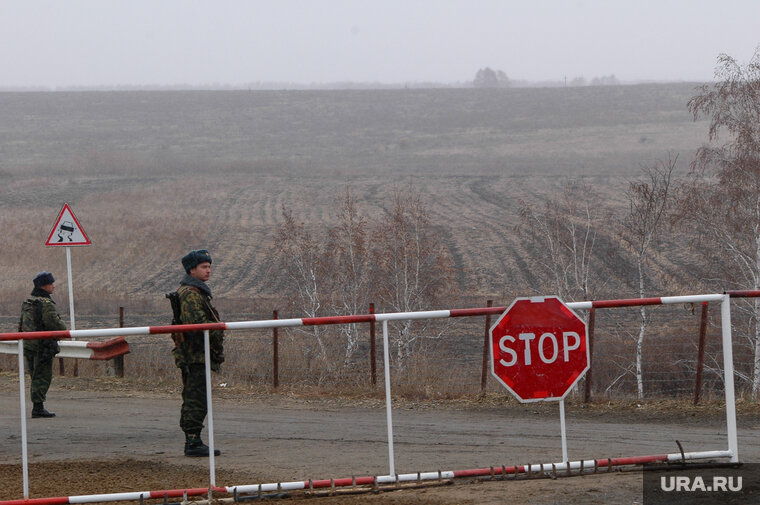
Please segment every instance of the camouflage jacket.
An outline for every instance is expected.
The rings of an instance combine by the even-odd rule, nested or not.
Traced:
[[[211,304],[211,296],[197,287],[186,284],[182,284],[178,290],[181,310],[181,323],[186,324],[194,324],[214,322],[219,322],[218,312]],[[181,367],[185,365],[205,363],[204,356],[203,331],[196,332],[185,332],[182,339],[177,344],[173,352],[177,366]],[[223,346],[224,334],[222,330],[213,330],[209,333],[211,365],[216,370],[224,360]]]
[[[43,290],[39,289],[32,290],[31,296],[22,303],[22,311],[19,324],[19,331],[27,332],[34,331],[44,331],[67,330],[66,326],[60,318],[55,307],[55,302],[51,299],[49,294]],[[55,350],[54,354],[58,352],[59,348],[56,340],[50,339],[36,340],[24,340],[24,350],[37,351],[42,347],[47,347]]]

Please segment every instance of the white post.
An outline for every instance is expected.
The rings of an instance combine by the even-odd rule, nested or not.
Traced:
[[[25,373],[24,364],[23,339],[18,339],[18,356],[19,378],[20,400],[21,431],[22,433],[22,462],[23,484],[23,495],[25,500],[29,499],[29,487],[28,464],[27,435],[26,415],[25,396]]]
[[[728,443],[728,450],[731,454],[730,462],[738,462],[738,446],[735,404],[734,377],[734,369],[732,349],[732,338],[730,304],[730,295],[724,294],[721,307],[722,345],[724,368],[724,377],[726,404],[727,427]]]
[[[215,467],[214,444],[214,429],[213,422],[211,376],[211,364],[210,353],[209,330],[204,330],[204,353],[206,381],[207,410],[208,424],[209,455],[210,477],[210,486],[215,488]]]
[[[564,463],[568,463],[567,445],[566,430],[565,415],[564,402],[564,398],[559,401],[560,420],[561,428],[561,437],[563,461]]]
[[[66,247],[67,270],[68,280],[69,304],[70,326],[70,330],[76,330],[75,319],[74,307],[73,288],[73,284],[71,264],[71,260],[70,247]],[[72,336],[71,339],[75,341],[75,337]]]
[[[385,388],[387,423],[388,442],[389,460],[389,476],[395,476],[394,452],[393,443],[393,429],[392,420],[391,397],[390,379],[389,350],[388,321],[384,319],[383,324],[384,359]]]

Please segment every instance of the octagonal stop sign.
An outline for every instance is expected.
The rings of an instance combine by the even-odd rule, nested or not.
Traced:
[[[493,375],[522,402],[545,400],[561,400],[588,370],[590,363],[586,323],[558,298],[548,297],[518,298],[511,304],[490,329],[491,366]]]

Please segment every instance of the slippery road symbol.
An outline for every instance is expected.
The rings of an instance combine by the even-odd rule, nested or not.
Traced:
[[[81,224],[73,213],[68,204],[64,204],[49,234],[45,246],[69,246],[92,245],[84,230]]]
[[[70,221],[65,221],[60,224],[57,235],[58,237],[57,243],[67,242],[74,242],[72,237],[76,229],[75,225]]]

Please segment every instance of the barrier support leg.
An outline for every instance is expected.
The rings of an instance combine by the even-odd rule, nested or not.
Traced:
[[[738,443],[736,419],[735,404],[734,377],[734,371],[732,347],[731,315],[730,310],[730,294],[724,294],[721,304],[721,317],[724,370],[724,376],[726,403],[727,429],[728,441],[728,449],[732,454],[730,462],[738,462]]]
[[[215,467],[214,444],[214,432],[213,419],[211,381],[211,369],[209,330],[204,330],[204,342],[205,364],[206,380],[207,414],[208,421],[209,459],[210,483],[210,487],[215,487]]]
[[[272,330],[273,334],[272,340],[273,354],[273,388],[276,389],[279,387],[279,347],[278,328],[274,327]],[[278,311],[273,309],[273,319],[278,319]]]
[[[29,486],[28,463],[27,435],[25,395],[25,375],[23,345],[23,340],[18,340],[18,358],[19,378],[20,400],[20,410],[22,441],[22,462],[23,484],[23,495],[25,500],[29,499]]]
[[[385,389],[386,403],[387,424],[388,438],[389,464],[389,475],[395,475],[394,451],[393,444],[393,433],[392,418],[391,399],[390,378],[389,355],[388,321],[384,319],[383,324],[384,358]]]

